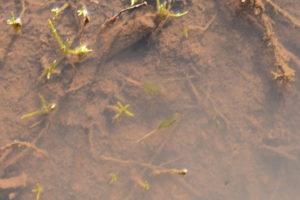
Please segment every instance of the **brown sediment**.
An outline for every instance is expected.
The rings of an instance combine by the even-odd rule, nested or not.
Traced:
[[[21,174],[21,175],[9,178],[4,179],[0,179],[0,189],[12,189],[20,187],[25,187],[26,185],[27,179],[27,175],[24,173]]]
[[[33,149],[37,153],[43,156],[47,157],[47,153],[43,150],[36,147],[35,145],[28,142],[25,142],[18,141],[11,143],[7,144],[0,148],[0,153],[6,151],[8,149],[12,148],[13,146],[17,146],[18,148],[21,147],[25,147],[31,149]]]
[[[273,31],[272,21],[265,11],[265,6],[262,0],[246,0],[240,3],[242,7],[247,7],[253,9],[253,13],[260,18],[265,30],[264,39],[266,42],[268,47],[272,48],[273,53],[274,57],[274,63],[276,70],[271,72],[274,80],[278,81],[281,85],[285,85],[294,80],[295,72],[288,64],[288,60],[287,55],[280,45],[278,43],[278,39]],[[275,10],[279,12],[285,17],[289,19],[293,25],[299,27],[300,23],[287,12],[282,9],[276,4],[271,0],[266,0]]]
[[[271,0],[264,0],[267,2],[272,6],[275,10],[276,11],[280,13],[285,17],[290,20],[290,21],[293,25],[299,27],[300,29],[300,21],[296,19],[296,18],[292,16],[286,11],[281,8],[279,7],[281,6],[279,6]]]
[[[152,33],[157,26],[155,21],[156,15],[152,12],[150,8],[146,7],[142,7],[138,9],[127,15],[124,15],[122,20],[114,21],[108,25],[104,24],[101,28],[100,32],[98,36],[97,41],[100,47],[100,51],[99,55],[101,56],[100,62],[104,62],[111,57],[115,55],[122,50],[131,46]]]

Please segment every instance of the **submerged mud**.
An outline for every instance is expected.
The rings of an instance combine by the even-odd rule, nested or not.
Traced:
[[[129,1],[110,0],[56,1],[1,1],[0,12],[3,19],[9,18],[12,10],[17,17],[21,14],[22,25],[19,35],[4,20],[0,28],[0,199],[35,199],[37,194],[31,190],[41,187],[40,199],[198,199],[299,199],[299,144],[300,88],[299,79],[300,53],[299,27],[286,16],[275,10],[272,1],[296,20],[300,21],[299,0],[261,0],[264,6],[264,13],[272,22],[272,31],[285,61],[294,72],[294,80],[282,85],[275,80],[272,72],[277,70],[274,45],[268,45],[266,38],[266,26],[261,16],[256,14],[252,3],[242,7],[239,0],[222,1],[200,0],[175,0],[170,11],[174,13],[188,11],[187,15],[162,22],[157,18],[156,1],[147,1],[148,5],[125,12],[112,23],[105,23],[117,13],[129,6]],[[73,56],[64,56],[48,25],[48,19],[52,20],[58,34],[64,43],[69,38],[71,50],[82,44],[93,51],[81,57]],[[39,94],[43,96],[47,105],[56,104],[54,111],[21,119],[24,115],[42,109]],[[76,12],[84,6],[88,9],[90,20],[83,29]],[[50,79],[38,79],[48,65],[61,59]],[[54,19],[51,10],[66,3],[70,4]]]

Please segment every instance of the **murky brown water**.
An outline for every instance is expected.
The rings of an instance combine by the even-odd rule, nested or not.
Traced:
[[[188,15],[178,18],[173,18],[159,31],[149,36],[154,29],[150,6],[126,13],[107,32],[100,32],[100,26],[114,13],[126,7],[126,3],[118,0],[74,1],[52,22],[63,41],[69,38],[72,50],[82,42],[94,51],[79,63],[72,58],[65,59],[56,66],[61,74],[53,74],[49,81],[39,80],[45,61],[49,66],[54,59],[60,60],[61,52],[52,34],[47,20],[54,15],[49,11],[56,6],[61,6],[68,1],[25,0],[21,32],[18,36],[5,21],[13,10],[18,15],[22,10],[22,1],[0,0],[1,29],[0,33],[0,199],[35,199],[36,195],[32,191],[37,183],[44,189],[39,200],[63,199],[67,200],[96,199],[234,199],[295,200],[299,198],[300,170],[300,92],[299,72],[300,68],[300,28],[265,2],[266,13],[273,21],[273,29],[288,58],[288,64],[295,72],[295,81],[284,87],[274,81],[270,72],[274,69],[274,55],[263,40],[264,29],[257,16],[236,7],[239,1],[197,0],[177,1],[175,8],[182,11],[189,11]],[[21,119],[22,115],[40,109],[39,94],[43,95],[47,103],[56,103],[57,107],[50,115]],[[296,19],[300,21],[300,2],[296,0],[273,0],[283,9]],[[81,30],[75,11],[83,6],[87,6],[91,20],[79,38],[74,36]],[[130,104],[129,110],[135,117],[128,116],[124,113],[114,121],[118,100],[124,105]],[[177,120],[168,127],[158,128],[161,122],[176,113]],[[186,175],[163,173],[170,169],[184,169],[189,169]],[[149,82],[161,88],[151,93],[143,85]],[[156,127],[157,132],[141,141],[136,142]],[[126,31],[144,39],[131,46],[136,36],[127,35]],[[29,126],[42,119],[41,123],[33,128]],[[117,179],[110,184],[111,178],[115,174]],[[188,29],[188,39],[184,34],[184,28]],[[136,27],[144,27],[142,34]],[[136,22],[128,25],[125,20]],[[156,1],[149,1],[152,6]]]

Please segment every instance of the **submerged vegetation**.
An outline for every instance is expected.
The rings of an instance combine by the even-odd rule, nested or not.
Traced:
[[[287,56],[283,47],[280,43],[273,30],[273,20],[265,13],[265,6],[262,0],[238,0],[241,7],[251,11],[252,14],[260,20],[264,28],[265,33],[263,38],[267,45],[273,52],[275,69],[271,73],[274,79],[282,84],[286,84],[294,80],[295,75],[295,71],[289,66]],[[66,3],[59,8],[55,8],[50,11],[54,14],[52,20],[48,19],[52,34],[55,39],[62,54],[61,58],[53,61],[51,65],[47,63],[44,70],[39,78],[49,80],[54,73],[57,73],[56,68],[62,60],[75,57],[79,59],[94,51],[81,42],[81,34],[84,28],[91,20],[89,14],[85,5],[81,5],[80,9],[75,8],[75,17],[80,19],[81,26],[78,35],[74,35],[74,38],[64,40],[60,37],[55,28],[54,24],[59,23],[59,20],[55,21],[62,13],[70,4]],[[177,18],[188,14],[188,11],[180,13],[174,13],[171,10],[171,0],[162,2],[159,0],[153,2],[154,8],[151,9],[151,17],[160,22],[154,26],[150,28],[150,34],[154,33],[156,28],[161,28],[164,22],[171,17]],[[135,165],[149,169],[156,175],[164,174],[181,175],[185,175],[189,172],[186,168],[180,169],[173,168],[169,169],[151,164],[154,159],[148,163],[140,162],[133,160],[123,160],[105,156],[101,156],[102,161],[112,161],[121,164],[126,164]],[[110,28],[117,33],[117,38],[122,32],[109,25],[113,25],[126,10],[130,16],[132,10],[141,8],[148,5],[146,1],[130,0],[131,7],[125,8],[104,22],[101,27]],[[136,141],[136,143],[141,143],[151,136],[174,125],[181,118],[180,114],[176,113],[171,116],[161,121],[156,128],[146,134],[141,138]],[[29,113],[22,115],[20,119],[24,119],[36,116],[44,117],[53,112],[56,108],[56,103],[48,104],[40,93],[39,98],[41,106],[40,108]],[[198,101],[205,105],[206,107],[210,107],[213,113],[211,119],[222,128],[222,123],[227,128],[227,120],[222,113],[218,111],[207,94],[204,100],[200,101],[201,97],[196,96]],[[139,87],[152,94],[159,94],[162,96],[165,94],[162,86],[155,83],[142,80],[140,82],[126,77],[126,81],[131,83]],[[112,119],[117,120],[124,114],[130,117],[136,116],[128,110],[131,104],[124,105],[118,100],[116,104],[112,107],[116,113]],[[34,143],[24,142],[15,142],[0,149],[0,152],[16,144],[21,147],[31,148],[38,153],[45,154],[36,147]],[[12,26],[16,32],[20,32],[22,24],[20,17],[16,19],[12,11],[11,18],[7,20],[7,24]],[[299,26],[298,22],[289,15],[270,0],[264,0],[273,6],[275,10],[281,13],[297,26]],[[145,178],[133,177],[134,182],[146,190],[150,189],[149,183]],[[36,196],[36,200],[40,200],[40,195],[43,189],[38,183],[32,191]],[[109,173],[110,179],[109,184],[114,184],[117,180],[118,173]],[[185,25],[183,32],[186,39],[189,39],[189,30]],[[43,118],[30,126],[34,127],[40,124],[46,118]],[[146,30],[136,30],[134,26],[130,33],[138,33]],[[62,90],[70,85],[66,84],[62,86]],[[196,89],[192,85],[192,89],[196,95]],[[147,39],[149,38],[143,35],[142,39]],[[74,48],[74,44],[80,45]],[[128,34],[125,39],[129,39]],[[148,106],[147,101],[144,106]],[[110,44],[114,44],[113,40]],[[45,83],[51,84],[49,81]],[[107,176],[105,182],[107,184]],[[151,23],[146,20],[146,23]],[[180,32],[182,35],[182,28]],[[112,97],[108,95],[104,92],[107,96]]]
[[[159,17],[163,18],[174,17],[180,17],[185,15],[188,14],[188,11],[186,11],[182,13],[173,13],[169,10],[171,10],[171,5],[167,6],[167,1],[163,1],[165,2],[161,4],[160,0],[156,0],[157,9],[157,13]]]
[[[58,7],[52,8],[54,9],[50,9],[52,10],[50,11],[54,13],[53,20],[57,17],[58,17],[61,12],[66,9],[69,5],[70,4],[66,3],[61,7],[59,9]]]
[[[118,107],[116,107],[116,111],[118,112],[113,118],[114,120],[119,118],[123,113],[127,115],[127,116],[134,117],[134,114],[127,110],[128,109],[130,105],[128,104],[124,106],[123,105],[119,100],[117,103]]]
[[[32,117],[38,115],[47,115],[51,113],[56,107],[56,104],[52,103],[53,104],[47,104],[43,96],[39,94],[39,96],[41,107],[40,109],[23,115],[22,117],[21,115],[21,119],[26,119],[24,118]],[[33,124],[31,127],[34,127],[41,123],[43,120],[43,119]]]
[[[50,67],[46,67],[45,71],[41,74],[40,79],[42,79],[45,75],[48,80],[49,80],[56,65],[56,60],[54,60],[51,65]]]
[[[144,140],[157,132],[162,129],[164,129],[170,126],[176,122],[177,120],[181,118],[181,115],[176,113],[177,114],[175,114],[168,118],[164,120],[159,124],[157,128],[154,129],[150,132],[146,134],[140,139],[136,142],[138,143],[142,142]]]
[[[15,13],[11,12],[11,19],[9,19],[7,20],[7,24],[12,26],[17,33],[20,32],[20,29],[22,25],[21,20],[20,18],[16,18],[15,20],[14,14]]]
[[[36,186],[33,190],[32,188],[32,192],[36,194],[36,200],[39,200],[40,198],[41,193],[43,192],[43,188],[38,184],[36,184]]]

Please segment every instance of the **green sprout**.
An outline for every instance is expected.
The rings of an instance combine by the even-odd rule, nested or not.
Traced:
[[[19,32],[21,25],[22,27],[21,19],[19,18],[15,19],[14,17],[14,13],[12,11],[11,14],[11,19],[9,19],[7,20],[7,24],[12,25],[10,26],[14,26],[13,27],[16,32]]]
[[[20,119],[23,119],[34,116],[43,114],[46,115],[50,114],[52,110],[53,111],[56,107],[56,104],[49,104],[47,105],[45,100],[43,96],[39,94],[40,101],[41,105],[41,108],[40,109],[24,115],[20,117],[22,118]],[[43,120],[41,120],[37,122],[30,127],[32,128],[39,124]]]
[[[53,20],[58,16],[60,12],[61,12],[67,8],[69,4],[67,3],[65,3],[62,7],[58,8],[58,7],[51,9],[51,13],[52,11],[54,13]]]
[[[55,29],[53,24],[51,20],[49,19],[48,21],[50,25],[52,32],[55,38],[58,43],[60,48],[61,48],[64,53],[67,51],[65,51],[66,47],[67,46],[65,46],[57,33],[56,29]],[[66,40],[66,44],[68,44],[67,42]]]
[[[159,94],[163,91],[162,90],[161,86],[155,84],[150,82],[146,82],[144,83],[143,84],[143,88],[148,91],[154,94]]]
[[[139,143],[145,139],[149,137],[160,130],[168,127],[175,123],[177,120],[181,118],[181,115],[176,113],[177,114],[175,114],[168,118],[164,120],[159,124],[157,128],[153,129],[153,130],[146,134],[140,139],[136,142]]]
[[[147,180],[145,180],[144,185],[145,190],[147,190],[147,192],[150,188],[150,186]]]
[[[136,183],[147,191],[150,189],[150,186],[148,181],[147,180],[143,181],[143,180],[137,177],[132,178],[136,181]]]
[[[69,49],[69,40],[67,39],[64,45],[61,39],[57,33],[57,32],[51,20],[49,19],[48,21],[50,25],[52,32],[56,40],[59,45],[60,48],[63,52],[65,56],[69,54],[69,53],[78,55],[82,55],[87,53],[92,52],[92,49],[88,49],[86,45],[85,45],[80,44],[80,46],[73,50],[71,49]]]
[[[189,38],[189,34],[188,31],[189,31],[187,27],[185,26],[183,30],[184,35],[187,40]]]
[[[88,14],[88,12],[85,6],[83,6],[82,9],[77,10],[78,17],[79,16],[81,16],[83,20],[82,19],[83,23],[83,27],[90,22],[90,18]]]
[[[163,18],[172,17],[180,17],[185,15],[189,12],[188,11],[182,12],[184,13],[179,13],[175,14],[170,12],[171,6],[167,7],[167,1],[163,1],[165,2],[161,4],[160,1],[161,0],[156,0],[158,15],[159,16]]]
[[[113,117],[114,120],[118,118],[124,113],[129,116],[131,117],[135,117],[133,116],[135,115],[126,109],[131,105],[128,104],[124,106],[122,105],[120,101],[118,101],[117,104],[119,106],[118,110],[120,111]]]
[[[52,72],[55,72],[54,69],[56,65],[56,60],[54,60],[51,65],[51,66],[45,69],[45,70],[40,77],[41,80],[45,75],[48,80],[49,80],[52,74]]]
[[[32,190],[33,193],[36,193],[36,200],[39,200],[41,192],[43,192],[43,188],[38,184],[35,185],[37,186],[33,189]]]
[[[109,184],[112,184],[117,181],[117,174],[115,173],[110,173],[110,177],[111,177]]]
[[[82,45],[81,42],[79,47],[78,47],[74,50],[69,50],[69,54],[70,53],[78,55],[82,55],[93,51],[92,49],[88,49],[86,45]]]
[[[88,13],[86,7],[84,6],[83,5],[82,9],[77,10],[78,16],[81,16],[86,17]]]

